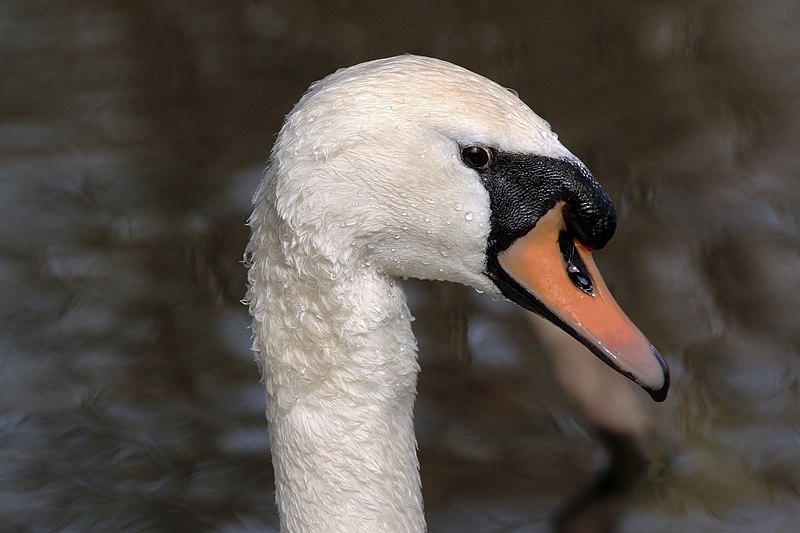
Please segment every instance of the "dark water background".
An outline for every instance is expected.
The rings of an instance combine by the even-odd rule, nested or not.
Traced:
[[[675,383],[667,403],[648,407],[667,466],[635,481],[616,506],[619,532],[800,532],[800,60],[800,7],[796,1],[440,2],[137,2],[4,0],[0,5],[0,512],[0,531],[269,531],[277,528],[262,386],[249,350],[242,258],[249,201],[282,118],[310,83],[341,66],[408,51],[457,62],[514,89],[592,169],[617,203],[621,229],[598,260],[620,303],[668,358]],[[588,425],[559,384],[528,323],[515,308],[445,284],[409,283],[423,363],[417,417],[426,508],[431,531],[520,532],[551,531],[554,513],[593,481],[606,457]]]

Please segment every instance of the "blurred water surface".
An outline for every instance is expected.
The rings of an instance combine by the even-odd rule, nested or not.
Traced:
[[[671,363],[674,386],[667,403],[649,408],[667,467],[634,483],[617,518],[619,532],[796,531],[800,529],[800,184],[800,9],[795,1],[672,1],[464,3],[272,2],[130,2],[5,0],[0,6],[0,299],[3,333],[0,342],[0,527],[4,531],[245,531],[278,529],[262,389],[249,349],[242,260],[249,203],[282,118],[310,83],[341,66],[408,51],[457,62],[514,89],[591,168],[616,201],[620,219],[618,235],[597,259],[620,302]],[[417,420],[426,508],[431,531],[550,531],[558,509],[589,485],[603,464],[604,452],[560,385],[529,324],[515,307],[443,284],[408,283],[423,362]]]

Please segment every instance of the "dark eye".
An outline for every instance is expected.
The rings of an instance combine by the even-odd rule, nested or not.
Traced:
[[[490,150],[482,146],[472,145],[473,146],[468,146],[462,149],[462,159],[467,166],[476,169],[486,169],[492,164],[492,155]]]

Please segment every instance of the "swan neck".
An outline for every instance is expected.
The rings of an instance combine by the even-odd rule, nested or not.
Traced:
[[[289,262],[283,245],[252,247],[254,267],[263,260],[270,263],[269,274],[262,274],[266,269],[251,268],[249,299],[254,321],[254,347],[261,366],[268,394],[267,413],[276,483],[276,496],[284,532],[380,531],[421,531],[425,530],[413,422],[413,408],[418,370],[415,341],[410,328],[410,316],[403,292],[396,281],[370,269],[349,269],[309,253],[301,262],[294,249]],[[268,237],[261,240],[261,244],[282,242]],[[280,227],[279,221],[273,221],[273,228]]]

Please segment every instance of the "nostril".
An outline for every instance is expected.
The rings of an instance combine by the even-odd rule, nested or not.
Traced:
[[[577,287],[585,292],[591,292],[592,288],[591,281],[586,272],[573,263],[567,263],[567,269],[568,275],[573,283]]]
[[[592,279],[584,263],[577,252],[572,235],[567,231],[562,231],[559,236],[559,247],[563,257],[568,277],[577,288],[588,294],[592,294],[593,290]]]

